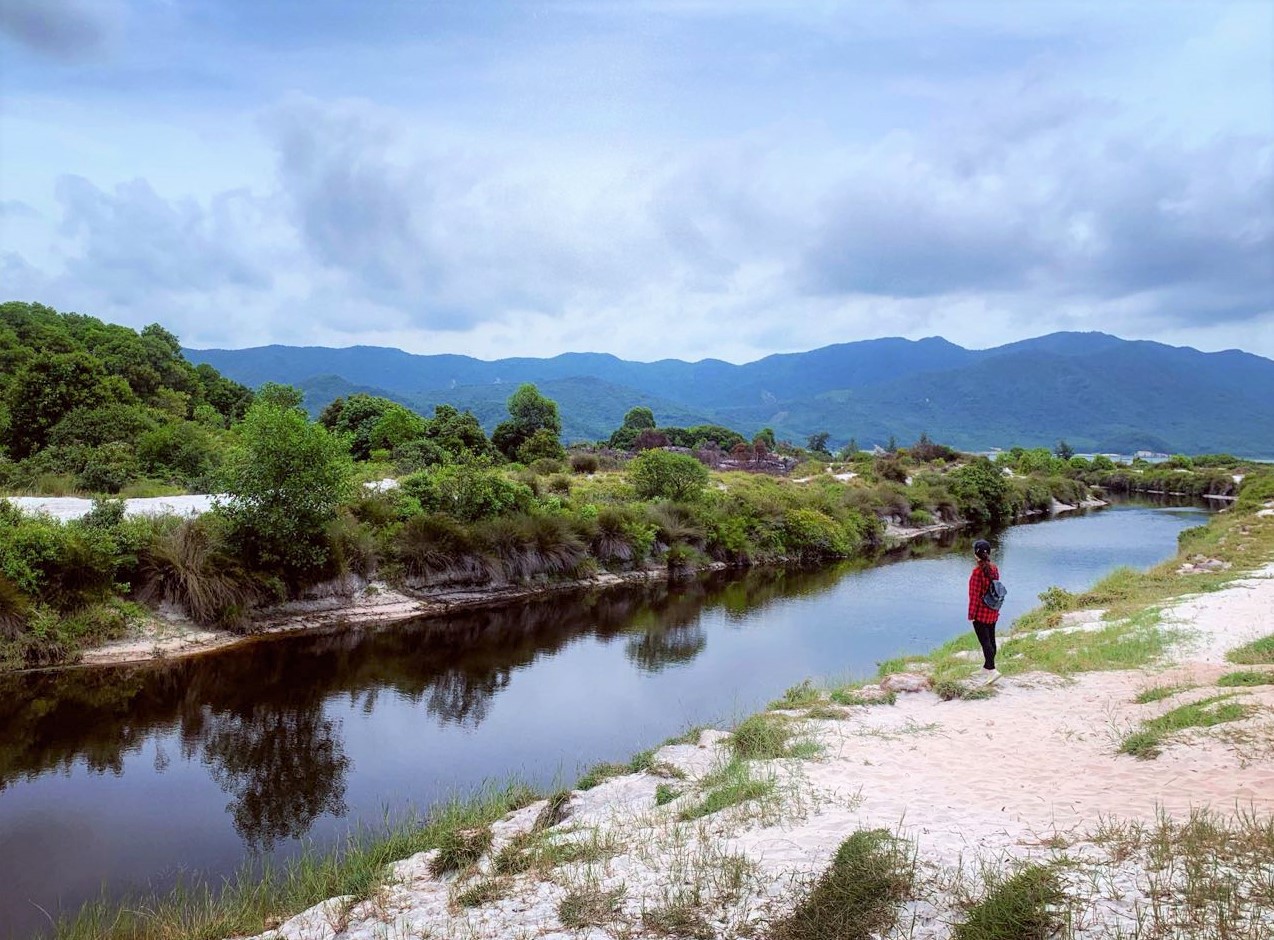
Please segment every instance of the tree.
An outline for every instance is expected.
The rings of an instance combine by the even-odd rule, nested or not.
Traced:
[[[663,450],[648,450],[632,460],[628,467],[628,478],[642,499],[664,498],[672,500],[689,500],[699,495],[709,480],[709,472],[696,458]]]
[[[1008,499],[1008,487],[1000,469],[983,457],[951,473],[948,478],[951,482],[951,490],[957,501],[961,514],[975,524],[998,524],[1008,521],[1011,510]]]
[[[534,384],[524,383],[509,397],[507,405],[510,419],[497,426],[492,436],[493,443],[509,460],[517,460],[518,449],[538,431],[545,430],[555,438],[560,438],[561,422],[556,402],[542,395]]]
[[[1057,457],[1068,462],[1075,454],[1073,448],[1064,440],[1059,440],[1054,452]]]
[[[895,435],[890,435],[888,442],[885,448],[887,452],[892,454],[897,452],[898,447]]]
[[[233,535],[250,564],[263,569],[282,568],[284,576],[294,580],[321,567],[328,559],[326,532],[340,504],[352,493],[352,465],[345,442],[320,424],[312,423],[302,411],[266,397],[255,401],[238,428],[238,443],[228,451],[221,478],[225,494],[218,507],[231,522]]]
[[[847,443],[840,451],[838,455],[839,459],[844,460],[852,460],[859,452],[859,447],[855,438],[851,437]]]
[[[11,456],[21,458],[28,456],[44,446],[53,427],[66,415],[78,408],[94,408],[133,400],[131,389],[120,377],[107,375],[99,361],[86,353],[42,353],[31,358],[13,380],[9,392],[10,427],[8,444]]]
[[[824,431],[809,435],[807,442],[807,449],[815,453],[831,456],[830,452],[827,447],[827,443],[830,436],[829,432]]]
[[[645,429],[654,429],[657,425],[652,409],[642,406],[638,406],[629,410],[623,418],[622,427],[635,429],[639,431]]]
[[[304,398],[303,392],[293,386],[271,382],[266,382],[258,389],[255,399],[279,408],[301,409]]]
[[[765,444],[769,451],[774,451],[777,445],[775,434],[772,428],[766,427],[758,432],[755,436],[753,442],[761,441]]]

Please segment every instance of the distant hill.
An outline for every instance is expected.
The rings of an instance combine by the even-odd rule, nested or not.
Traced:
[[[739,366],[718,360],[631,362],[607,354],[573,353],[546,359],[521,358],[487,361],[452,355],[423,356],[374,347],[329,348],[276,346],[239,350],[185,350],[190,361],[207,362],[233,379],[255,386],[268,380],[300,385],[307,393],[307,405],[315,410],[346,389],[375,391],[427,412],[441,400],[472,409],[488,428],[504,417],[504,401],[519,382],[531,381],[560,403],[567,440],[605,437],[634,404],[651,406],[661,424],[722,423],[749,434],[769,425],[781,436],[800,442],[810,434],[828,430],[835,445],[854,437],[861,444],[914,441],[921,432],[958,447],[1051,446],[1063,438],[1079,450],[1227,451],[1268,458],[1274,451],[1274,361],[1238,351],[1211,353],[1094,333],[1057,333],[986,350],[968,350],[937,337],[916,341],[894,338],[839,344],[803,353],[775,355]]]

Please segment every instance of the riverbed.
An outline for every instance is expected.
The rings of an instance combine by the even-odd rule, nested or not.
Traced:
[[[5,678],[0,689],[0,935],[29,936],[47,921],[41,911],[74,906],[104,889],[111,896],[149,884],[163,889],[184,871],[225,876],[248,859],[293,854],[305,838],[327,846],[356,825],[515,774],[541,786],[573,781],[584,765],[624,757],[699,722],[727,722],[752,711],[807,676],[868,676],[881,658],[931,648],[964,628],[968,537],[919,542],[879,567],[845,565],[814,571],[762,571],[564,596],[432,621],[261,640],[216,654],[168,663]],[[1205,520],[1201,509],[1126,505],[1006,530],[997,537],[997,557],[1010,590],[1008,619],[1033,606],[1038,592],[1051,585],[1082,589],[1118,565],[1147,566],[1173,554],[1178,531]]]

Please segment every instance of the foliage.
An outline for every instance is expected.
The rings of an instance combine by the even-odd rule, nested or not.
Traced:
[[[524,383],[509,397],[507,405],[510,418],[497,426],[492,435],[492,442],[510,460],[519,459],[519,450],[533,438],[537,432],[543,431],[536,449],[543,449],[546,436],[557,442],[561,434],[561,420],[556,402],[543,396],[533,384]],[[536,456],[563,456],[563,454],[542,454]]]
[[[696,458],[661,450],[649,450],[634,459],[628,466],[628,477],[639,497],[646,499],[661,498],[680,501],[691,500],[701,493],[709,478],[708,470]]]
[[[446,465],[423,470],[402,479],[400,483],[403,492],[417,501],[421,510],[427,513],[441,513],[464,523],[529,509],[534,497],[529,487],[513,481],[496,471],[468,465]]]
[[[322,567],[329,557],[326,533],[339,505],[351,495],[351,462],[344,442],[321,425],[311,423],[301,410],[260,401],[253,404],[238,429],[238,442],[228,451],[222,477],[226,497],[220,508],[232,524],[232,538],[250,568],[281,566],[284,576],[293,579]]]
[[[1008,521],[1010,510],[1008,499],[1008,488],[1002,473],[987,459],[980,458],[972,463],[957,469],[950,474],[951,490],[958,503],[961,514],[974,523],[996,525]]]
[[[170,603],[181,609],[191,620],[202,625],[236,628],[243,624],[246,612],[260,596],[260,590],[231,552],[223,527],[215,516],[185,521],[159,533],[142,549],[137,596],[150,603]]]

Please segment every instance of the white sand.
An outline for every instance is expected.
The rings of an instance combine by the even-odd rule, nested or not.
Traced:
[[[147,498],[125,499],[125,514],[129,516],[174,514],[179,515],[198,515],[211,509],[213,497],[208,495],[178,495],[174,496]],[[92,507],[92,500],[78,497],[6,497],[8,501],[26,513],[44,513],[63,521],[80,518],[88,513]]]
[[[807,729],[826,749],[819,759],[774,761],[756,765],[778,783],[779,797],[714,814],[697,823],[676,823],[675,812],[699,798],[694,792],[658,809],[653,801],[659,783],[695,790],[692,782],[724,758],[721,732],[705,732],[699,744],[665,747],[655,756],[689,773],[690,783],[644,773],[620,777],[574,797],[563,831],[616,841],[617,855],[597,864],[564,866],[547,876],[519,875],[506,899],[466,909],[455,904],[456,895],[475,882],[429,875],[430,852],[398,863],[396,882],[371,901],[351,906],[335,900],[297,916],[259,940],[310,940],[433,937],[512,938],[635,938],[657,935],[642,928],[641,912],[682,897],[697,883],[717,937],[745,936],[758,922],[790,905],[797,881],[822,870],[843,838],[863,827],[885,827],[916,842],[921,891],[907,906],[907,919],[891,937],[946,938],[957,915],[956,886],[969,884],[980,862],[1052,857],[1061,848],[1090,866],[1089,876],[1069,874],[1067,884],[1081,915],[1070,936],[1092,938],[1128,934],[1151,903],[1153,873],[1133,858],[1114,857],[1090,838],[1101,821],[1188,817],[1191,810],[1274,812],[1274,685],[1241,691],[1262,708],[1251,719],[1189,734],[1169,746],[1157,760],[1141,761],[1117,753],[1120,739],[1142,721],[1217,690],[1201,688],[1143,706],[1132,701],[1144,687],[1184,682],[1211,683],[1228,670],[1224,652],[1274,630],[1274,565],[1220,592],[1184,599],[1165,615],[1188,633],[1168,662],[1153,670],[1085,674],[1070,682],[1045,673],[1001,679],[999,695],[987,700],[944,703],[930,691],[900,696],[897,705],[854,708],[845,719],[808,722]],[[615,922],[574,932],[560,924],[557,905],[570,890],[624,888]],[[496,848],[533,823],[539,803],[496,824]],[[1246,937],[1274,937],[1274,912],[1252,910]],[[732,853],[748,861],[743,881],[726,877]]]

